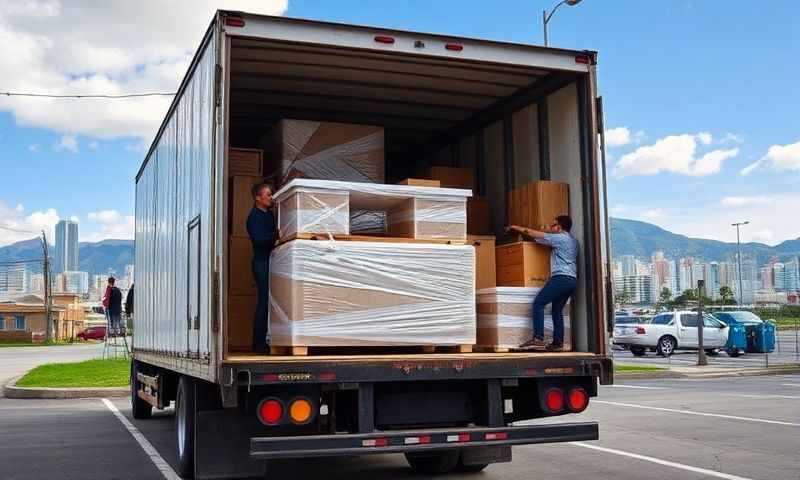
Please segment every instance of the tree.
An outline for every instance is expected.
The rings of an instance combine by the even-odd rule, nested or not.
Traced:
[[[630,293],[626,291],[623,291],[616,294],[614,299],[615,301],[615,305],[620,306],[621,306],[631,301],[631,297]]]
[[[723,305],[735,303],[734,299],[734,295],[732,289],[727,286],[721,286],[719,292],[720,296],[722,300]]]
[[[656,310],[667,309],[671,309],[673,305],[672,299],[673,295],[671,291],[668,287],[663,287],[660,293],[658,301],[656,305]]]

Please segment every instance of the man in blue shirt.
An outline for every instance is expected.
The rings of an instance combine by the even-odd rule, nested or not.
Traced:
[[[254,201],[254,205],[247,218],[246,227],[253,246],[252,270],[257,286],[257,305],[253,327],[252,349],[256,353],[266,353],[268,345],[268,302],[269,280],[269,259],[277,237],[276,224],[271,208],[273,204],[272,195],[273,191],[271,185],[264,183],[260,183],[252,187],[251,191]]]
[[[532,239],[537,243],[552,247],[550,262],[550,278],[535,298],[533,305],[533,338],[519,347],[523,349],[534,349],[543,348],[554,351],[559,351],[563,348],[564,330],[563,308],[576,288],[577,280],[577,268],[578,242],[570,233],[573,222],[569,216],[563,215],[557,217],[546,231],[540,231],[515,225],[509,226],[507,230],[519,233]],[[544,309],[547,304],[551,304],[551,312],[553,324],[553,342],[547,346],[544,341]]]

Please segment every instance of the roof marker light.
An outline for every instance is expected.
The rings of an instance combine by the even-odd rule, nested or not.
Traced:
[[[245,26],[245,22],[243,18],[239,17],[226,17],[225,22],[226,26],[237,27],[243,27]]]
[[[394,38],[390,36],[380,35],[376,35],[374,38],[375,42],[387,44],[392,44],[396,43]]]
[[[448,43],[446,44],[445,45],[445,49],[452,51],[461,51],[464,49],[463,45],[459,44],[452,43]]]
[[[576,63],[590,65],[591,61],[590,57],[587,55],[578,55],[574,58]]]

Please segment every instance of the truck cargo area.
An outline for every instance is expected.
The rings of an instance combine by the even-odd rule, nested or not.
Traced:
[[[507,224],[507,196],[509,191],[538,179],[568,183],[570,190],[570,213],[574,221],[573,235],[581,242],[580,283],[572,301],[572,350],[584,352],[604,353],[600,267],[599,221],[594,186],[594,136],[588,128],[594,121],[591,69],[594,53],[545,49],[377,29],[373,31],[341,25],[317,26],[297,20],[270,19],[262,24],[261,18],[244,15],[244,27],[227,27],[226,86],[228,147],[259,149],[264,136],[282,118],[382,126],[385,132],[385,176],[388,184],[415,177],[422,168],[433,165],[471,168],[474,174],[473,195],[489,200],[490,232],[500,239]],[[239,363],[251,320],[228,314],[226,359]],[[314,41],[316,28],[332,29],[347,40],[335,45]],[[281,29],[285,27],[309,33],[301,42]],[[332,352],[310,348],[308,355],[325,355]]]

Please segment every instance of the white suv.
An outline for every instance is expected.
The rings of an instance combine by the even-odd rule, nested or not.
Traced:
[[[668,356],[680,349],[696,350],[699,346],[698,337],[698,313],[689,311],[674,311],[656,315],[649,323],[629,325],[621,325],[614,328],[614,344],[628,346],[633,355],[638,356],[644,355],[647,349],[655,349],[659,355]],[[703,314],[703,337],[704,349],[710,354],[716,354],[718,349],[723,348],[726,344],[728,339],[729,327],[709,314]]]

